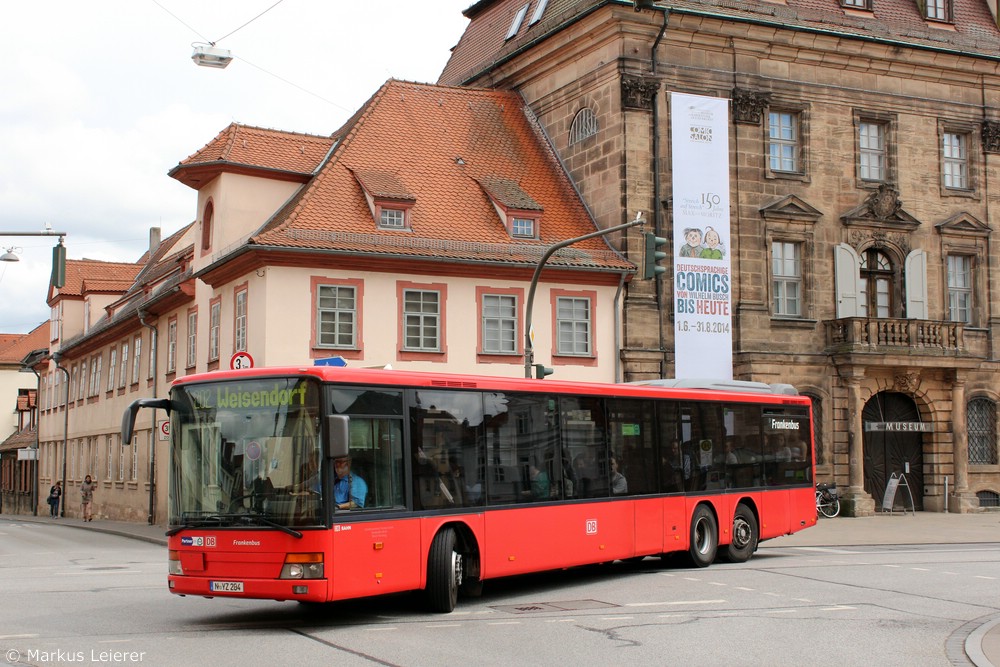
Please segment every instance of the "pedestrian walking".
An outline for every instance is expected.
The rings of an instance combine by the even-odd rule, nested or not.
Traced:
[[[87,474],[81,486],[81,495],[82,519],[86,522],[92,521],[92,507],[94,490],[96,485],[92,479],[91,475]]]
[[[57,518],[59,514],[59,508],[62,495],[62,487],[60,481],[56,481],[54,485],[50,488],[50,492],[47,501],[50,506],[50,514],[51,518]]]

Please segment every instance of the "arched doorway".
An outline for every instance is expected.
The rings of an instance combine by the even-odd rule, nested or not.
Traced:
[[[914,509],[923,510],[923,460],[922,433],[916,426],[920,421],[919,411],[913,399],[905,394],[897,392],[879,392],[866,403],[862,413],[864,429],[864,489],[874,498],[877,508],[881,508],[887,481],[892,473],[904,473],[914,502]],[[909,499],[901,488],[902,495],[896,494],[896,505],[902,498]]]

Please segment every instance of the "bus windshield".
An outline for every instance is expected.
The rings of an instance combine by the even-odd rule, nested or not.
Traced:
[[[313,380],[295,377],[275,377],[270,378],[201,383],[175,387],[171,392],[173,445],[170,463],[169,524],[176,526],[269,526],[289,528],[322,524],[323,493],[319,385]]]

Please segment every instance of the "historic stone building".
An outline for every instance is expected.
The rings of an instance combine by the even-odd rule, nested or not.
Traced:
[[[470,23],[440,78],[442,84],[518,90],[535,112],[601,227],[621,224],[640,210],[650,211],[661,236],[670,236],[671,171],[685,168],[670,152],[671,92],[730,99],[730,164],[734,378],[792,383],[815,400],[818,477],[841,485],[850,513],[869,514],[881,505],[888,478],[904,472],[916,509],[963,511],[996,504],[1000,485],[997,436],[1000,252],[993,236],[1000,211],[1000,42],[996,0],[701,0],[482,0],[465,11]],[[622,361],[625,380],[674,374],[672,277],[630,283],[625,304]],[[637,236],[620,241],[634,261],[642,261]]]

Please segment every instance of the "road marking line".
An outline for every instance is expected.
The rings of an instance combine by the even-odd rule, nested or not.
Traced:
[[[690,581],[697,582],[702,580],[699,578],[688,577],[684,577],[685,580]]]
[[[545,622],[552,623],[569,623],[576,622],[576,619],[549,619]]]
[[[12,635],[0,635],[0,640],[19,639],[32,638],[36,638],[40,636],[37,634],[16,634]]]
[[[927,572],[931,570],[927,568],[911,567],[910,569],[914,571],[918,571]]]
[[[752,591],[756,590],[751,588],[745,587],[740,586],[735,588],[739,589],[737,590],[748,591]]]
[[[366,628],[364,629],[370,632],[387,631],[393,631],[398,630],[398,627],[383,627]]]
[[[823,611],[836,611],[851,610],[855,610],[855,607],[839,605],[839,606],[832,607],[822,608]]]
[[[767,595],[775,597],[782,597],[781,595],[773,592],[769,592],[765,591],[764,594]]]
[[[721,604],[726,602],[726,600],[720,599],[712,599],[708,600],[669,601],[655,602],[628,603],[622,606],[629,607],[645,607],[665,605],[668,606],[705,604]]]
[[[995,577],[989,576],[979,575],[975,575],[974,578],[984,579],[991,580],[995,579]]]
[[[777,614],[780,613],[796,613],[800,610],[794,609],[782,609],[778,610],[768,610],[767,613]]]
[[[462,624],[458,623],[452,624],[429,624],[422,627],[429,628],[447,628],[462,627]]]
[[[494,621],[492,622],[488,622],[487,625],[520,625],[522,621]]]
[[[721,582],[707,582],[711,585],[720,586],[727,586],[728,584]]]

